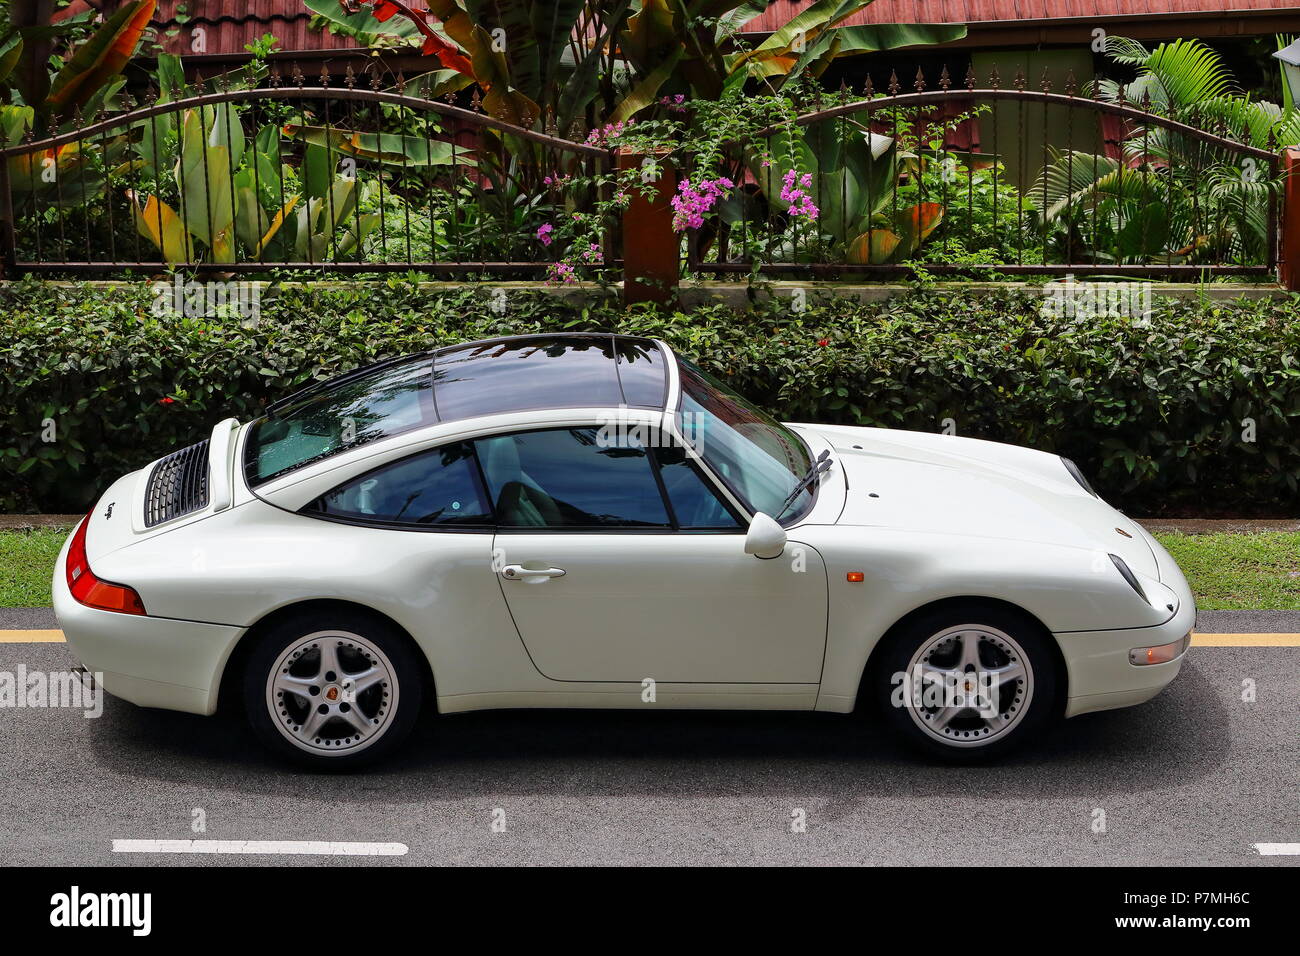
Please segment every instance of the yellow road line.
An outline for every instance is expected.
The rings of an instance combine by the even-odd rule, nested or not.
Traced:
[[[1192,646],[1244,647],[1291,647],[1300,646],[1300,634],[1272,633],[1194,633],[1192,639]]]
[[[66,642],[62,630],[0,630],[0,643],[57,643]]]
[[[1221,647],[1300,647],[1300,634],[1292,633],[1193,633],[1192,646]],[[0,644],[39,643],[59,643],[66,642],[62,630],[34,630],[0,630]]]

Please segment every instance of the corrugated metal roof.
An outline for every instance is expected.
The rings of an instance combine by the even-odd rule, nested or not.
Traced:
[[[157,29],[160,41],[166,52],[188,56],[225,56],[245,54],[245,46],[270,33],[280,40],[278,50],[289,52],[316,50],[353,50],[361,47],[353,38],[323,29],[311,29],[310,24],[314,15],[301,0],[244,0],[238,3],[218,0],[160,0],[152,22]],[[121,5],[122,0],[105,0],[101,7],[108,14]],[[178,22],[178,8],[183,8],[183,22]]]
[[[1088,20],[1176,19],[1180,15],[1196,14],[1226,17],[1276,12],[1300,14],[1300,3],[1284,0],[877,0],[841,25],[892,23],[965,23],[973,25],[1051,23]],[[164,50],[188,56],[202,55],[195,49],[195,30],[203,30],[203,55],[222,56],[243,55],[245,46],[270,32],[280,41],[278,49],[285,52],[361,49],[353,38],[310,27],[313,14],[300,0],[244,0],[240,3],[218,0],[160,0],[154,19]],[[782,25],[815,0],[774,0],[765,12],[745,26],[748,33],[768,33]],[[107,13],[118,7],[123,0],[104,0],[102,7]],[[183,8],[184,23],[177,23],[178,8]],[[175,28],[176,36],[166,36]]]
[[[1230,15],[1263,11],[1300,11],[1300,5],[1282,0],[875,0],[868,7],[844,21],[843,25],[894,23],[980,23],[1004,21],[1056,21],[1069,18],[1171,17],[1192,13]],[[745,32],[768,33],[787,22],[795,13],[812,4],[812,0],[774,0],[766,11],[746,25]]]

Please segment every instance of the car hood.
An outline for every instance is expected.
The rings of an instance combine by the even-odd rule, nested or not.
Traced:
[[[816,431],[832,446],[848,483],[846,501],[837,523],[923,532],[1048,543],[1083,548],[1120,556],[1133,570],[1159,580],[1159,568],[1144,533],[1133,521],[1081,488],[1056,455],[1004,444],[952,436],[884,429],[813,425],[800,427]]]

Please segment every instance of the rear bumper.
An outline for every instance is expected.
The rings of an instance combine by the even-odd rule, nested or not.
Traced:
[[[64,570],[68,545],[66,541],[56,563],[52,589],[54,610],[70,648],[82,666],[101,677],[101,686],[111,694],[139,705],[210,715],[216,710],[220,676],[244,628],[104,611],[82,605],[69,594]]]

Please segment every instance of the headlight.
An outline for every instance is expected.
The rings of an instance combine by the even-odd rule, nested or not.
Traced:
[[[1075,462],[1063,456],[1059,457],[1068,472],[1084,490],[1094,497],[1099,497],[1095,491],[1090,485]]]
[[[1142,599],[1146,603],[1151,604],[1146,595],[1137,578],[1123,559],[1119,556],[1111,553],[1109,556],[1121,575]]]

